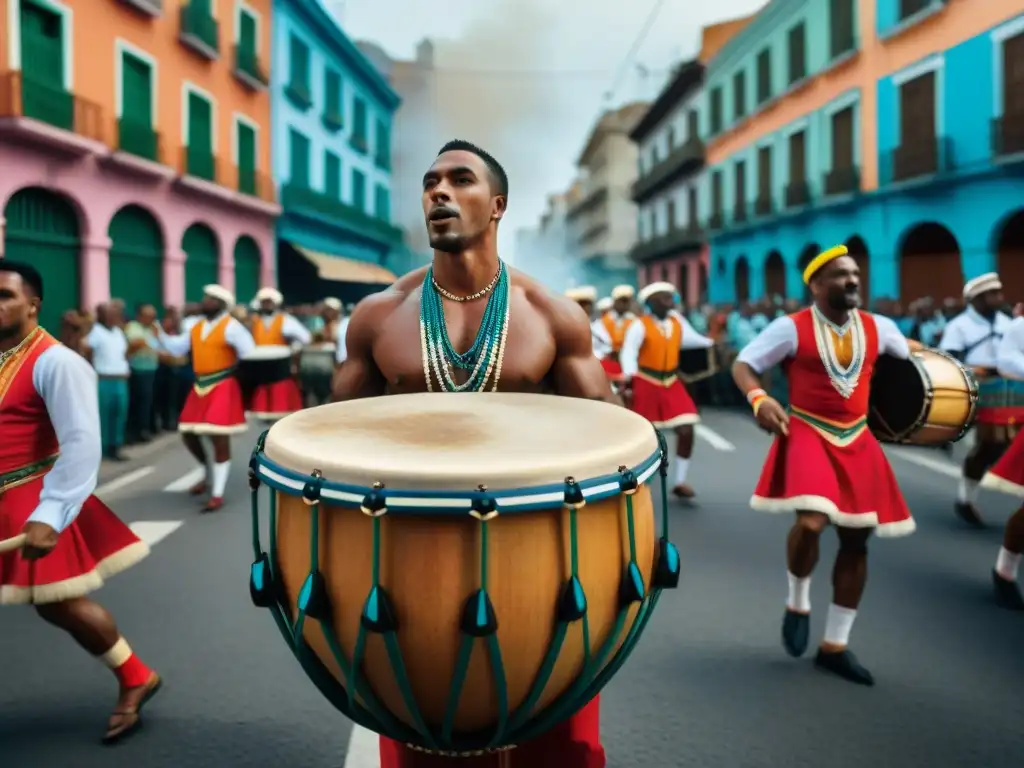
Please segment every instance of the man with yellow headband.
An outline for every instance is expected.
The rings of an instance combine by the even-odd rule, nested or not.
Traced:
[[[860,273],[856,262],[842,245],[816,256],[802,274],[813,295],[812,307],[772,321],[739,355],[732,371],[735,381],[751,405],[759,426],[776,435],[750,503],[753,509],[777,513],[796,513],[787,544],[789,593],[782,626],[783,647],[792,657],[800,657],[809,646],[810,576],[818,560],[819,538],[830,522],[836,529],[840,544],[833,572],[833,598],[827,614],[825,633],[814,663],[852,682],[873,686],[873,677],[848,648],[848,640],[866,582],[868,539],[872,532],[889,537],[908,535],[916,528],[882,448],[867,427],[871,379],[876,360],[883,353],[907,360],[911,348],[891,319],[860,311]],[[764,391],[759,377],[780,363],[788,374],[790,413]]]

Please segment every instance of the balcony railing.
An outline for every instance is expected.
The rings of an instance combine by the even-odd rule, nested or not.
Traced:
[[[935,0],[897,0],[897,18],[898,22],[902,22],[922,12],[931,6],[938,4]]]
[[[704,145],[700,137],[692,137],[673,150],[665,159],[658,163],[634,183],[632,190],[632,197],[637,203],[645,201],[680,177],[698,170],[704,162]]]
[[[882,159],[881,175],[883,184],[895,183],[923,179],[942,173],[953,170],[955,166],[952,141],[942,137],[926,136],[911,139],[905,144],[885,154]]]
[[[843,167],[829,170],[824,177],[824,191],[826,195],[830,196],[854,194],[861,191],[861,178],[860,169],[855,167]]]
[[[297,108],[304,111],[308,109],[312,106],[312,95],[310,91],[308,82],[294,81],[285,84],[285,95],[292,103]]]
[[[153,128],[151,124],[127,119],[120,119],[117,124],[118,132],[117,148],[122,151],[150,161],[161,162],[162,156],[160,139],[159,135]]]
[[[737,224],[745,224],[748,220],[748,206],[746,200],[735,201],[733,208],[732,223]]]
[[[342,202],[323,193],[299,185],[287,184],[281,188],[281,204],[287,210],[303,210],[345,223],[373,238],[388,243],[396,244],[402,242],[402,231],[388,222],[378,219],[355,207]]]
[[[158,17],[162,14],[163,8],[163,0],[120,0],[121,3],[151,17]]]
[[[754,205],[754,212],[756,216],[771,216],[774,212],[774,201],[770,191],[761,191],[755,200]]]
[[[1001,158],[1024,153],[1024,111],[1005,114],[992,121],[992,152],[994,157]]]
[[[234,46],[235,62],[234,73],[237,79],[254,91],[261,91],[266,89],[269,83],[269,79],[260,62],[257,53],[248,47]]]
[[[325,108],[321,118],[321,122],[325,129],[333,133],[340,131],[344,126],[344,121],[342,115],[342,111],[341,106],[329,105]]]
[[[708,231],[717,231],[723,229],[725,224],[725,217],[722,211],[712,212],[708,219],[707,226]]]
[[[185,146],[182,150],[182,158],[180,168],[181,174],[199,179],[216,183],[219,179],[217,159],[212,151],[200,148]]]
[[[785,203],[787,208],[795,208],[804,206],[810,204],[810,189],[808,184],[803,181],[789,183],[785,189]]]
[[[358,152],[365,154],[369,148],[367,136],[366,137],[365,133],[354,133],[351,137],[349,142],[351,147]]]
[[[581,195],[566,212],[566,220],[571,221],[576,220],[583,214],[596,209],[608,198],[609,192],[607,185],[591,178],[589,185],[585,185]]]
[[[60,129],[75,133],[83,137],[97,141],[104,141],[103,110],[99,105],[81,98],[69,91],[34,81],[31,77],[25,78],[20,71],[9,71],[0,76],[0,117],[22,117],[34,119]]]
[[[379,154],[374,157],[374,163],[377,168],[384,171],[391,171],[391,158],[387,155]]]
[[[197,53],[205,58],[213,60],[219,57],[219,23],[210,13],[208,9],[190,4],[181,6],[179,14],[179,40]]]
[[[636,244],[630,251],[630,258],[636,262],[642,262],[699,248],[704,241],[705,234],[699,225],[694,224],[683,228],[676,228],[663,235]]]
[[[235,187],[240,193],[272,203],[276,201],[276,196],[273,181],[269,176],[259,173],[254,169],[235,166],[236,182]]]

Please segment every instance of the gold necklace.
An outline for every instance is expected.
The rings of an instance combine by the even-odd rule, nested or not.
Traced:
[[[460,303],[472,301],[485,297],[495,288],[502,271],[500,263],[497,272],[488,285],[482,289],[472,294],[465,296],[458,296],[448,291],[441,286],[432,275],[431,278],[434,289],[446,299]]]

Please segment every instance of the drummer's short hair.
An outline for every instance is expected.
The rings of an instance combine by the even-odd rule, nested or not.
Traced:
[[[31,265],[26,263],[12,261],[5,259],[0,259],[0,272],[6,272],[19,275],[24,286],[41,301],[43,300],[43,278],[39,271]]]
[[[450,151],[464,151],[476,155],[485,163],[491,176],[492,187],[501,195],[507,197],[509,184],[506,172],[498,161],[490,154],[478,146],[466,140],[455,139],[446,143],[438,152],[438,156]]]

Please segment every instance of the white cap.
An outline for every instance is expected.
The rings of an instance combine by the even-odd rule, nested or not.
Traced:
[[[343,308],[342,302],[338,299],[333,297],[328,297],[323,302],[325,306],[336,311],[341,311]]]
[[[580,302],[584,301],[593,303],[597,301],[598,295],[596,288],[593,286],[579,286],[581,287],[571,288],[565,291],[565,296],[575,301]]]
[[[627,299],[632,299],[637,294],[632,286],[623,284],[617,286],[612,290],[611,295],[612,300]]]
[[[223,302],[229,307],[234,307],[236,303],[235,297],[233,293],[227,289],[217,284],[211,284],[204,286],[203,291],[204,295],[214,298]]]
[[[258,302],[269,301],[278,306],[283,303],[283,296],[277,289],[270,287],[264,287],[259,290],[256,295],[256,299]]]
[[[668,282],[654,282],[641,289],[638,295],[638,300],[642,303],[644,303],[655,294],[664,292],[676,294],[676,287],[672,284]]]
[[[596,304],[597,311],[601,312],[605,312],[613,308],[614,302],[613,298],[609,297],[604,297],[599,300]]]
[[[990,272],[979,276],[968,281],[965,285],[963,291],[963,296],[965,300],[969,301],[988,291],[999,290],[1003,288],[999,275],[994,272]]]

